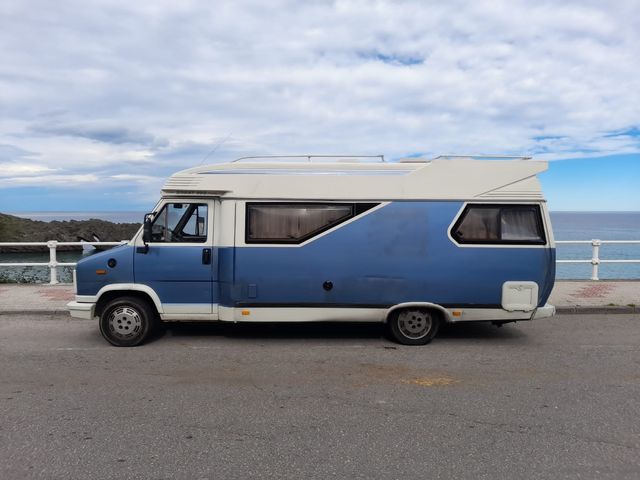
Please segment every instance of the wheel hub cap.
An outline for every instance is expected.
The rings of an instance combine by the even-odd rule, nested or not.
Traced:
[[[108,326],[111,333],[116,336],[122,338],[130,338],[139,334],[142,327],[142,320],[139,312],[134,308],[126,306],[120,306],[111,311],[108,317]]]
[[[432,320],[430,314],[427,312],[415,310],[413,311],[404,311],[399,314],[398,321],[398,325],[401,332],[407,337],[413,339],[419,339],[428,335],[432,327]]]

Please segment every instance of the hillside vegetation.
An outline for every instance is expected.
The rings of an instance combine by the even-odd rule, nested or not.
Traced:
[[[141,225],[136,223],[114,223],[98,219],[44,222],[26,219],[6,214],[0,213],[0,242],[42,242],[51,240],[66,241],[78,241],[80,236],[88,240],[93,240],[92,234],[96,234],[102,241],[117,241],[131,239]],[[42,250],[42,247],[31,248],[22,246],[23,247],[0,247],[0,252],[17,252]],[[71,250],[76,248],[70,247],[57,247],[61,250]]]

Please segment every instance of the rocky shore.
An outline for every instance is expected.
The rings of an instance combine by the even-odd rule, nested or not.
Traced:
[[[137,223],[114,223],[98,219],[61,221],[36,221],[0,213],[0,242],[42,242],[53,240],[73,242],[78,241],[83,238],[92,242],[94,234],[98,236],[101,241],[118,241],[131,239],[141,225]],[[16,247],[0,247],[0,253],[15,253],[43,251],[43,247],[20,246]],[[58,251],[68,251],[81,250],[81,247],[67,246],[59,246]]]

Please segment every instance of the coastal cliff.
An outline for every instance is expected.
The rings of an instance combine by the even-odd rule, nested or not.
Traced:
[[[134,223],[114,223],[98,219],[61,221],[52,221],[48,222],[31,220],[6,214],[0,213],[0,242],[43,242],[51,240],[66,241],[78,241],[80,237],[89,240],[93,240],[93,234],[97,234],[101,241],[118,241],[130,239],[139,230],[140,224]],[[0,253],[23,252],[42,251],[43,247],[34,247],[20,246],[18,247],[0,247]],[[60,251],[78,250],[82,247],[74,247],[57,247]]]

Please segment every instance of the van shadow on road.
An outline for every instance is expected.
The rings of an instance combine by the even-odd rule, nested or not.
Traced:
[[[184,338],[189,337],[225,337],[250,340],[261,339],[361,339],[387,339],[385,325],[374,323],[347,323],[325,322],[303,323],[190,323],[176,322],[167,324],[167,329],[171,336]],[[527,339],[527,334],[513,325],[507,325],[499,328],[486,322],[471,322],[464,324],[445,324],[440,327],[436,340],[456,340],[479,339],[491,342],[506,342]],[[395,344],[389,340],[391,346]]]

